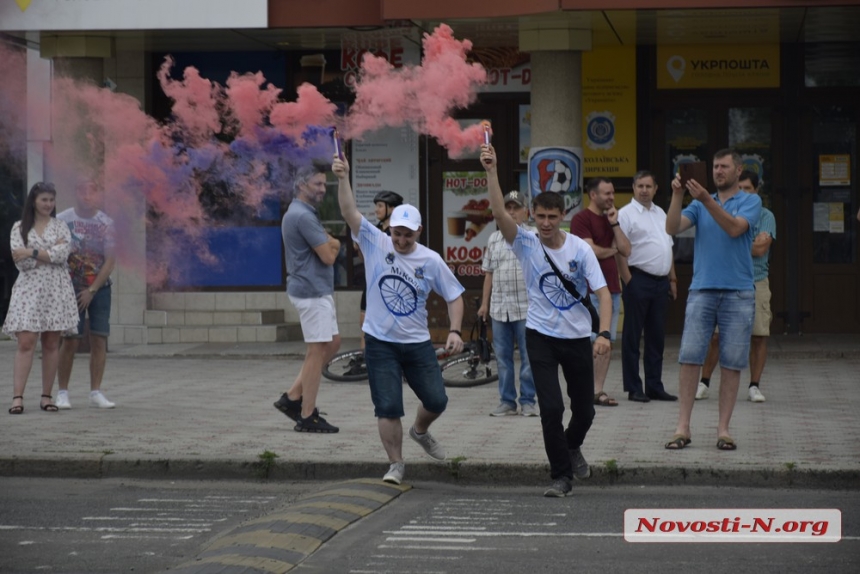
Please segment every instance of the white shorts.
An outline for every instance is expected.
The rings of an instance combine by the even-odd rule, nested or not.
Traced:
[[[305,343],[330,342],[339,334],[336,310],[332,294],[316,298],[299,298],[288,296],[291,302],[298,312]]]

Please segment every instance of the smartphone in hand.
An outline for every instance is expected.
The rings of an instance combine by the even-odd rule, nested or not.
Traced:
[[[707,169],[705,161],[694,161],[679,164],[680,182],[682,188],[686,189],[686,185],[689,180],[694,180],[700,184],[703,188],[707,189],[708,185],[707,176]]]

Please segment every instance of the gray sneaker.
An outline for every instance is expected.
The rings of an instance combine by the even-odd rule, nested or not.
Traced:
[[[400,485],[405,475],[405,464],[402,462],[395,462],[390,465],[388,472],[384,475],[383,480],[384,482],[393,484]]]
[[[553,481],[552,485],[544,492],[544,497],[566,497],[571,493],[572,489],[571,479],[565,477],[561,477]]]
[[[516,406],[512,406],[506,403],[502,402],[495,410],[490,413],[490,416],[498,417],[512,415],[517,415],[517,410]]]
[[[409,436],[423,448],[427,455],[437,461],[445,461],[446,455],[444,448],[433,438],[429,431],[423,434],[419,434],[415,431],[414,427],[410,427],[409,432]]]
[[[569,450],[570,453],[574,476],[578,480],[584,480],[590,478],[592,474],[592,472],[589,465],[582,454],[580,448]]]
[[[525,417],[538,417],[538,412],[535,404],[528,403],[521,405],[521,415]]]

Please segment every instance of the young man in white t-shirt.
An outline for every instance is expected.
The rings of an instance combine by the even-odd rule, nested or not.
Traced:
[[[68,264],[77,300],[80,319],[77,330],[73,333],[65,333],[59,355],[57,408],[62,409],[71,409],[68,390],[76,352],[85,330],[85,321],[89,322],[90,370],[90,406],[100,408],[115,408],[115,403],[107,399],[100,389],[106,365],[107,342],[110,330],[111,288],[110,276],[115,266],[115,226],[113,220],[101,210],[104,198],[104,191],[96,182],[87,180],[78,183],[75,190],[76,205],[58,214],[56,218],[68,224],[71,233],[73,250],[69,257]]]
[[[421,402],[409,434],[433,460],[445,461],[445,451],[429,432],[429,427],[445,410],[448,400],[427,324],[426,302],[430,291],[435,291],[447,302],[450,325],[447,347],[456,354],[464,349],[460,331],[464,308],[462,296],[464,289],[439,255],[417,242],[422,230],[421,215],[415,207],[407,204],[399,205],[392,211],[389,221],[390,236],[373,226],[357,209],[349,179],[349,163],[335,155],[331,171],[338,177],[338,195],[341,212],[364,256],[367,288],[367,310],[362,329],[365,334],[365,358],[380,437],[391,466],[382,480],[399,485],[406,473],[402,454],[403,376]]]
[[[585,479],[590,477],[591,471],[581,452],[581,446],[594,418],[593,391],[593,360],[611,351],[609,329],[612,313],[612,303],[603,273],[592,248],[583,240],[560,229],[564,211],[564,198],[553,192],[540,193],[533,198],[532,211],[538,234],[527,232],[506,212],[498,178],[496,154],[492,146],[483,145],[480,158],[487,172],[490,203],[497,226],[520,262],[529,297],[526,325],[526,346],[535,381],[545,447],[550,464],[552,484],[543,494],[549,497],[565,497],[572,491],[572,478]],[[600,330],[593,344],[591,340],[592,323],[589,311],[565,288],[546,258],[551,258],[556,267],[575,287],[581,297],[588,297],[588,287],[597,295],[600,306]],[[558,377],[559,365],[563,371],[572,412],[567,430],[563,425],[565,405]]]

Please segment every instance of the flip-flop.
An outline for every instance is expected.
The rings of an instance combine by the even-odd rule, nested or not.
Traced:
[[[716,446],[719,450],[732,451],[737,449],[737,445],[731,437],[725,436],[719,436]]]
[[[691,438],[681,434],[677,434],[672,437],[672,439],[664,445],[664,448],[668,450],[680,450],[691,444]]]
[[[611,407],[618,406],[618,402],[613,398],[608,396],[605,392],[601,391],[601,392],[594,395],[594,405],[601,406]]]

